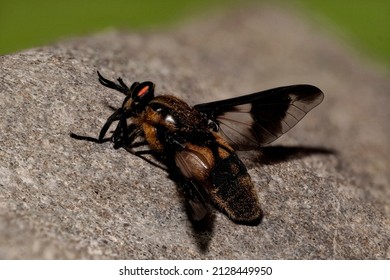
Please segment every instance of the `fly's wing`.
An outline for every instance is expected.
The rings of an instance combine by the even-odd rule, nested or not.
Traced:
[[[194,108],[200,112],[204,113],[207,117],[218,125],[220,133],[235,150],[249,150],[272,142],[288,131],[293,127],[312,109],[321,103],[324,97],[322,91],[316,87],[311,85],[293,85],[291,86],[280,87],[239,97],[207,103],[195,105]]]
[[[202,220],[206,217],[209,212],[209,210],[206,201],[205,201],[203,196],[200,194],[199,189],[200,186],[196,183],[192,181],[187,181],[183,187],[187,189],[184,191],[186,198],[187,205],[189,206],[191,214],[193,220],[197,221],[201,221]]]
[[[210,169],[210,167],[204,155],[198,151],[186,148],[187,149],[177,151],[175,155],[175,164],[182,177],[181,182],[182,189],[188,204],[190,206],[192,218],[196,221],[199,221],[206,217],[209,211],[207,205],[209,201],[209,195],[205,185],[208,180]]]

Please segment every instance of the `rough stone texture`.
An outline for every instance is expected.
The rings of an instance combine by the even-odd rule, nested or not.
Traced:
[[[299,14],[268,6],[253,6],[203,19],[169,31],[141,33],[112,31],[0,57],[1,126],[0,145],[0,259],[73,259],[77,258],[98,259],[325,259],[390,259],[389,118],[390,85],[387,77],[353,52],[301,18]],[[287,84],[308,83],[318,86],[325,92],[325,100],[296,127],[264,151],[262,157],[253,152],[239,153],[254,180],[265,215],[259,227],[236,225],[216,210],[214,225],[206,230],[194,228],[188,218],[175,184],[165,172],[122,150],[114,150],[109,143],[102,145],[70,139],[70,131],[95,137],[111,112],[107,105],[120,106],[123,96],[101,86],[97,81],[96,69],[109,78],[123,77],[127,82],[151,80],[157,84],[157,93],[172,92],[193,104],[240,95]]]

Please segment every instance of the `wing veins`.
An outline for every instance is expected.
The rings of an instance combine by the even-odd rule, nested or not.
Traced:
[[[236,149],[252,149],[272,142],[294,127],[306,114],[321,103],[323,99],[323,94],[321,90],[316,87],[309,85],[293,85],[291,86],[281,87],[229,99],[212,102],[195,105],[195,108],[206,115],[212,120],[219,124],[221,132],[228,142],[235,146]]]

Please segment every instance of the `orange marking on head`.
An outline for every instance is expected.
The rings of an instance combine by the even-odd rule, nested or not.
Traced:
[[[140,90],[137,96],[140,97],[141,97],[147,93],[149,89],[149,86],[146,86]]]

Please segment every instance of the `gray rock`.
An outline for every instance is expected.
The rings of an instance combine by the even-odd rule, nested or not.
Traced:
[[[266,6],[253,6],[205,18],[168,31],[140,32],[108,31],[94,36],[79,38],[0,57],[1,126],[0,147],[0,259],[6,259],[193,259],[390,259],[389,114],[390,85],[386,73],[322,31],[301,19],[300,14]],[[156,93],[173,93],[192,104],[226,98],[287,84],[308,83],[319,87],[325,92],[325,100],[291,131],[261,152],[239,152],[257,188],[265,217],[257,227],[238,225],[216,210],[214,226],[204,230],[195,228],[188,219],[180,194],[166,172],[123,150],[114,150],[109,142],[102,145],[70,139],[69,132],[96,136],[111,112],[107,105],[120,106],[124,96],[100,85],[97,80],[96,69],[112,80],[121,76],[127,82],[150,80],[157,84]]]

